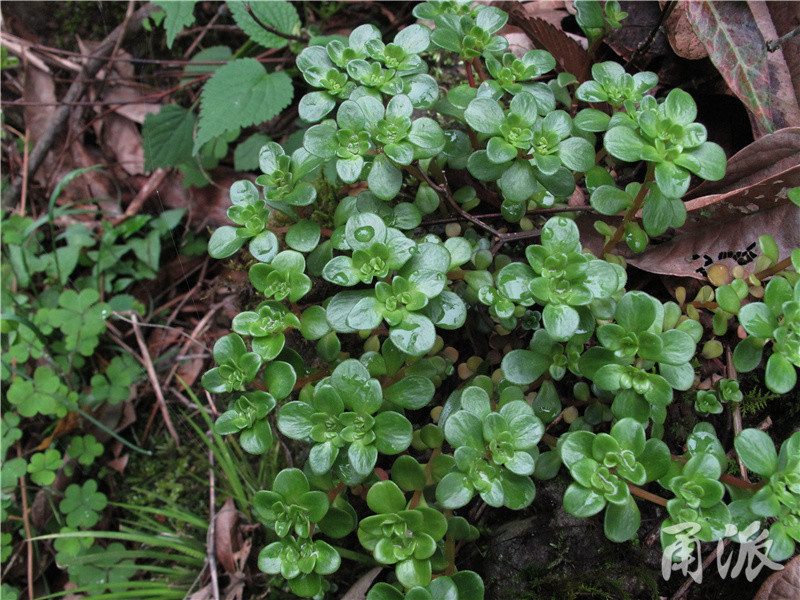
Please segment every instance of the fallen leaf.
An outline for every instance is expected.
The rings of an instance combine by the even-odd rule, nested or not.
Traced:
[[[625,60],[630,60],[639,47],[648,39],[653,29],[657,27],[662,11],[656,2],[644,2],[633,0],[622,0],[619,7],[629,15],[624,19],[622,28],[612,30],[603,40],[607,44]],[[647,63],[646,57],[656,56],[663,58],[672,56],[669,43],[663,32],[663,28],[659,28],[647,52],[637,62],[638,66]]]
[[[529,37],[521,28],[511,25],[507,25],[498,33],[508,40],[508,51],[518,58],[520,58],[529,51],[535,48]]]
[[[92,170],[84,173],[69,184],[59,199],[59,203],[77,202],[84,201],[88,198],[114,198],[116,194],[116,188],[110,181],[109,177],[100,170]],[[95,147],[90,150],[76,139],[69,146],[69,153],[72,159],[73,168],[88,168],[105,162]],[[120,213],[118,206],[115,211],[112,206],[108,206],[110,217]],[[58,182],[60,178],[49,177],[53,183]],[[88,218],[95,219],[92,215]]]
[[[117,425],[117,433],[137,421],[136,411],[130,399],[123,403],[122,417]],[[136,387],[136,383],[130,387],[132,396]]]
[[[23,118],[33,143],[43,135],[51,118],[55,114],[57,99],[55,95],[55,86],[52,75],[33,66],[29,65],[25,68],[24,85],[22,99],[26,104],[23,108]]]
[[[767,52],[767,64],[770,80],[770,96],[773,120],[776,128],[800,125],[800,105],[798,101],[799,96],[793,86],[793,74],[795,79],[800,79],[800,71],[796,70],[792,73],[786,59],[786,51],[781,47],[772,52]],[[767,3],[750,1],[748,5],[755,18],[755,23],[766,41],[776,40],[780,36]],[[797,9],[794,16],[797,17]]]
[[[788,203],[788,190],[794,187],[800,186],[800,164],[784,171],[777,173],[753,185],[743,188],[738,188],[729,192],[704,196],[685,202],[688,213],[686,222],[680,231],[686,232],[705,227],[711,222],[721,223],[745,214],[750,214]]]
[[[188,208],[190,227],[195,231],[207,227],[214,229],[222,225],[230,225],[231,221],[227,217],[227,210],[230,205],[229,188],[235,182],[244,178],[254,182],[255,178],[252,174],[242,174],[225,167],[219,167],[213,171],[214,186],[183,188],[179,177],[168,177],[157,190],[157,195],[161,203],[169,209],[180,208]]]
[[[754,600],[796,600],[800,595],[800,554],[789,561],[782,570],[776,572],[770,575],[764,582],[754,598]]]
[[[728,160],[725,177],[717,182],[707,181],[696,187],[687,194],[688,198],[724,193],[734,189],[749,187],[770,177],[800,164],[800,127],[784,128],[762,137],[745,147]]]
[[[800,124],[800,109],[794,96],[794,106],[791,105],[794,93],[787,81],[791,81],[783,56],[768,57],[763,30],[771,37],[775,31],[768,9],[761,3],[725,2],[713,2],[706,0],[691,0],[685,4],[685,12],[696,33],[708,51],[710,58],[731,89],[750,111],[754,122],[754,130],[757,136],[785,127]]]
[[[125,454],[115,459],[111,460],[106,463],[108,467],[109,467],[121,474],[124,474],[124,472],[129,460],[129,455]]]
[[[234,553],[241,543],[236,526],[238,519],[238,512],[232,498],[228,498],[217,513],[215,517],[214,544],[216,557],[227,573],[235,573],[237,570],[237,562],[234,556]]]
[[[383,569],[383,567],[374,567],[355,582],[346,593],[342,596],[340,600],[363,600],[366,598],[366,594],[373,582]]]
[[[521,8],[528,17],[541,19],[549,23],[559,30],[564,32],[567,36],[573,39],[585,49],[588,47],[588,40],[581,34],[576,34],[565,30],[562,24],[565,18],[576,13],[571,0],[566,2],[559,0],[538,0],[533,2],[527,2],[520,4]]]
[[[680,57],[691,60],[696,60],[708,57],[708,52],[703,44],[698,38],[693,29],[686,14],[684,5],[686,0],[681,0],[678,6],[675,7],[665,21],[663,26],[670,44],[674,52]],[[663,11],[666,4],[666,0],[658,0]]]
[[[574,39],[570,37],[564,32],[541,18],[529,18],[526,13],[518,7],[514,7],[509,14],[509,23],[522,29],[532,41],[534,47],[544,49],[551,53],[555,59],[560,71],[571,73],[577,77],[580,82],[585,81],[589,75],[589,60],[586,50]]]
[[[146,101],[140,102],[136,101],[159,92],[154,88],[138,84],[132,85],[119,83],[110,87],[108,91],[103,95],[103,102],[113,108],[114,112],[139,124],[143,124],[147,114],[159,112],[161,105],[151,98]]]
[[[195,592],[188,596],[188,600],[214,600],[213,587],[211,583],[199,589]]]
[[[120,167],[129,175],[139,175],[144,173],[144,155],[142,143],[142,137],[136,124],[128,118],[113,113],[104,117],[105,125],[103,139],[104,145],[116,159]]]
[[[715,223],[659,245],[634,257],[626,258],[629,264],[651,273],[681,276],[706,280],[704,271],[711,263],[723,263],[732,269],[738,262],[722,253],[732,252],[756,252],[758,237],[764,233],[774,236],[781,257],[789,256],[793,249],[800,247],[800,207],[789,203],[770,210],[764,210],[724,223]],[[755,259],[743,265],[746,274],[752,273],[755,266]]]
[[[244,595],[246,580],[243,574],[237,572],[230,576],[230,580],[223,593],[222,600],[242,600]]]
[[[800,6],[795,2],[769,2],[767,5],[777,32],[778,36],[783,36],[799,27],[800,27]],[[796,36],[782,44],[781,49],[792,78],[792,83],[796,97],[800,100],[800,37]]]
[[[48,436],[37,446],[37,450],[41,451],[47,449],[53,441],[70,433],[76,429],[80,425],[81,421],[80,415],[76,412],[70,411],[67,415],[58,420],[52,434]]]

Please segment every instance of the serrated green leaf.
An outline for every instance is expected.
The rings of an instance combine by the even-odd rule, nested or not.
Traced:
[[[177,35],[183,28],[191,25],[195,22],[194,9],[196,1],[184,0],[179,1],[171,0],[157,0],[152,3],[161,8],[165,13],[164,27],[167,35],[167,47],[171,49]]]
[[[142,143],[144,151],[144,169],[148,171],[158,168],[170,168],[189,160],[192,156],[193,135],[196,119],[195,113],[176,105],[169,104],[163,106],[158,113],[151,113],[146,116],[142,131]]]
[[[193,151],[197,152],[202,145],[223,133],[269,120],[286,108],[292,100],[293,88],[289,75],[282,71],[270,73],[255,59],[247,58],[234,61],[220,68],[207,82],[202,91],[199,125]]]
[[[265,29],[263,25],[270,26],[283,33],[292,34],[296,27],[300,26],[299,18],[295,7],[288,2],[282,0],[268,2],[258,1],[250,2],[232,1],[226,2],[231,14],[239,27],[256,43],[266,48],[279,48],[288,44],[289,40]],[[253,14],[251,15],[247,9],[248,5]]]

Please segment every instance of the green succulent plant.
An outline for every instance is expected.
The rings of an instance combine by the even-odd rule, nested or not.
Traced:
[[[256,512],[279,538],[263,548],[259,567],[268,574],[282,574],[297,595],[322,596],[339,560],[358,555],[332,550],[318,537],[344,538],[354,531],[362,549],[379,564],[394,566],[394,575],[370,588],[368,600],[454,600],[484,596],[479,576],[459,569],[457,550],[480,534],[462,510],[473,502],[519,511],[534,502],[536,479],[553,479],[564,466],[573,480],[562,498],[565,511],[583,518],[603,513],[605,535],[616,543],[635,539],[641,523],[640,499],[666,507],[661,543],[674,560],[683,560],[698,543],[729,538],[731,525],[769,524],[776,557],[785,558],[797,539],[793,442],[772,459],[772,443],[745,430],[733,445],[747,468],[770,482],[752,483],[727,475],[726,449],[708,422],[699,422],[690,435],[669,426],[674,392],[690,392],[698,419],[737,410],[745,395],[732,371],[718,373],[730,321],[737,320],[748,334],[733,351],[737,371],[755,370],[767,350],[767,383],[773,390],[793,388],[797,250],[793,272],[766,239],[761,242],[767,278],[763,301],[746,302],[757,293],[757,276],[703,289],[695,302],[667,302],[629,286],[625,260],[613,252],[623,239],[634,253],[647,249],[651,238],[685,223],[684,197],[692,177],[717,181],[724,175],[725,153],[708,140],[691,95],[679,89],[653,96],[659,78],[652,72],[630,73],[614,62],[597,63],[584,83],[570,73],[553,74],[557,60],[541,49],[515,57],[499,32],[509,18],[499,7],[448,1],[420,3],[412,12],[423,22],[406,27],[387,43],[373,25],[358,25],[350,35],[308,46],[297,58],[297,66],[312,90],[299,101],[303,147],[290,154],[272,142],[261,151],[263,199],[249,187],[251,209],[233,212],[252,233],[250,281],[265,299],[234,318],[230,352],[222,352],[203,383],[217,393],[236,392],[216,426],[219,433],[246,432],[258,450],[270,439],[268,412],[278,403],[277,432],[308,447],[305,465],[279,473],[271,490],[255,492]],[[590,52],[625,16],[617,2],[576,1],[577,23],[590,40]],[[440,86],[428,72],[428,57],[455,60],[465,78]],[[605,215],[593,224],[605,246],[586,244],[585,213]],[[298,337],[316,342],[316,356],[300,358],[293,350]],[[578,185],[588,190],[590,210],[569,201]],[[684,456],[670,454],[675,436],[686,442]]]

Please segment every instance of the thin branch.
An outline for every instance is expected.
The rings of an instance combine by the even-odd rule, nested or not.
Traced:
[[[180,443],[178,435],[172,423],[166,404],[149,352],[142,335],[137,318],[136,313],[131,313],[131,318],[135,335],[144,361],[146,370],[155,394],[167,428],[177,447],[179,447]]]
[[[776,51],[785,43],[800,34],[800,25],[786,34],[778,38],[778,39],[767,42],[766,45],[767,50],[771,53]]]
[[[608,253],[615,248],[615,247],[623,237],[625,225],[633,220],[640,209],[650,188],[650,184],[654,179],[654,166],[652,162],[648,167],[648,171],[637,195],[632,205],[625,214],[622,222],[617,228],[613,236],[604,247],[602,253],[603,255]]]
[[[737,402],[734,410],[732,414],[733,427],[734,431],[734,439],[742,432],[743,426],[741,410],[741,402]],[[737,380],[737,374],[733,364],[732,353],[730,346],[726,346],[726,357],[727,379]],[[745,481],[749,481],[749,479],[746,466],[740,456],[737,455],[741,478]]]
[[[27,550],[27,584],[29,600],[34,600],[33,571],[33,545],[30,525],[27,493],[25,476],[23,474],[19,480],[22,500],[23,520],[26,538]],[[17,451],[19,458],[23,455],[20,443],[17,441]]]
[[[37,142],[31,154],[27,174],[28,178],[38,170],[55,141],[57,133],[66,122],[70,113],[70,103],[78,99],[85,91],[86,82],[92,79],[107,62],[109,51],[114,48],[118,41],[139,30],[145,18],[158,9],[154,4],[147,4],[135,12],[131,19],[124,25],[120,25],[105,38],[90,56],[80,73],[77,80],[71,85],[63,99],[66,104],[58,109],[48,122],[44,132]],[[19,198],[24,177],[18,177],[9,188],[3,202],[4,206],[14,206]]]
[[[639,46],[631,57],[624,66],[625,70],[626,70],[637,61],[640,56],[644,55],[648,51],[660,29],[666,20],[678,4],[677,0],[669,0],[664,6],[658,20],[643,43]]]
[[[209,528],[207,534],[207,558],[209,565],[214,600],[220,600],[219,587],[216,560],[215,537],[216,518],[215,507],[215,487],[214,456],[213,451],[209,448]]]

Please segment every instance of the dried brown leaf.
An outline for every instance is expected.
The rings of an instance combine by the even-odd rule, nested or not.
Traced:
[[[704,0],[691,0],[685,4],[685,13],[698,36],[708,50],[710,58],[736,96],[745,104],[753,118],[755,133],[761,135],[781,128],[800,124],[800,113],[783,53],[767,53],[765,34],[770,38],[777,35],[768,8],[762,2],[715,2]]]
[[[731,258],[721,258],[722,253],[756,250],[759,235],[768,234],[773,236],[778,247],[780,256],[787,257],[793,249],[800,247],[800,207],[789,203],[770,210],[765,210],[733,220],[723,224],[718,223],[699,229],[653,248],[639,255],[627,259],[628,263],[647,272],[687,277],[704,280],[703,269],[713,262],[725,264],[732,269],[737,263]],[[742,265],[747,273],[753,273],[755,261]]]
[[[610,32],[603,41],[625,60],[630,60],[639,47],[643,45],[658,24],[662,11],[656,2],[644,2],[632,0],[621,0],[620,7],[629,14],[623,22],[623,26]],[[646,58],[653,56],[663,57],[671,55],[669,43],[663,32],[663,28],[659,28],[648,50],[636,64],[643,64],[647,62]]]
[[[111,86],[103,96],[103,101],[112,107],[114,112],[142,125],[148,113],[158,113],[161,105],[151,98],[147,101],[135,102],[159,91],[154,88],[138,84],[130,85],[121,83]]]
[[[793,76],[800,79],[800,71],[796,71],[792,74],[786,58],[786,52],[782,47],[773,52],[767,52],[767,64],[770,80],[770,92],[773,121],[776,129],[784,127],[800,125],[800,106],[793,82]],[[773,21],[772,15],[767,3],[750,1],[748,5],[755,18],[755,23],[766,41],[776,40],[779,36],[776,25]]]
[[[129,175],[139,175],[144,173],[144,157],[141,134],[136,124],[129,119],[116,114],[108,114],[105,119],[105,125],[103,139],[104,145],[116,159],[120,167]]]
[[[521,8],[517,7],[511,10],[509,23],[519,27],[527,34],[535,47],[544,49],[551,53],[556,60],[558,70],[571,73],[581,81],[585,81],[589,75],[589,60],[586,50],[576,41],[561,30],[541,18],[530,18]]]
[[[724,193],[737,189],[749,187],[800,164],[800,127],[784,128],[762,137],[745,147],[728,160],[725,177],[717,182],[705,182],[691,191],[686,197],[691,198]]]
[[[708,57],[708,52],[695,33],[688,19],[684,8],[685,0],[682,0],[678,6],[672,11],[664,23],[664,27],[671,47],[678,56],[691,60],[696,60]],[[666,0],[659,0],[662,10],[666,4]]]
[[[773,175],[751,186],[736,189],[729,192],[704,196],[686,202],[686,207],[688,212],[686,224],[681,228],[681,232],[687,232],[706,227],[711,222],[718,223],[727,221],[746,214],[750,214],[788,203],[788,190],[794,187],[800,186],[800,164],[787,170]]]
[[[501,35],[506,38],[509,44],[508,51],[515,55],[519,59],[527,52],[535,48],[528,36],[521,28],[511,25],[506,25],[500,32]]]
[[[539,18],[549,23],[561,31],[581,45],[584,49],[588,47],[588,41],[584,36],[565,31],[562,25],[563,20],[576,12],[571,1],[566,2],[558,0],[539,0],[532,2],[526,2],[521,4],[521,8],[529,18]]]
[[[22,99],[26,104],[23,108],[23,114],[26,126],[32,141],[37,141],[44,132],[50,119],[56,111],[56,107],[55,85],[52,75],[44,72],[35,67],[29,65],[25,68],[24,89]]]
[[[799,27],[800,27],[800,3],[794,2],[768,2],[767,5],[778,36],[783,36]],[[782,44],[781,49],[792,79],[792,83],[796,97],[800,100],[800,37],[796,36]]]
[[[225,167],[219,167],[213,171],[214,186],[183,188],[178,177],[168,177],[158,189],[159,200],[169,209],[180,208],[188,208],[190,225],[193,231],[207,227],[216,228],[223,225],[230,225],[231,221],[227,217],[227,209],[230,205],[229,192],[230,186],[236,181],[244,178],[254,181],[254,177],[245,175]]]
[[[228,498],[216,515],[214,537],[216,558],[228,574],[237,572],[237,562],[234,554],[240,543],[237,527],[238,513],[232,498]]]
[[[214,600],[213,587],[211,583],[210,583],[205,586],[192,593],[188,598],[188,600]]]
[[[93,170],[85,172],[68,185],[59,201],[62,203],[84,201],[88,198],[113,198],[116,194],[116,189],[110,182],[108,176],[97,170]],[[78,141],[75,141],[69,145],[69,151],[74,168],[87,168],[105,162],[95,147],[91,150]],[[109,209],[114,211],[111,216],[120,212],[109,205]],[[49,178],[54,183],[61,178]]]
[[[770,575],[764,582],[754,598],[754,600],[797,600],[800,596],[800,554],[789,561],[782,570],[776,572]]]
[[[188,388],[197,380],[203,370],[205,362],[204,358],[199,357],[182,361],[177,369],[176,373]],[[193,342],[189,347],[187,353],[191,355],[201,356],[208,353],[208,349],[197,343]]]
[[[246,580],[242,573],[236,573],[230,576],[230,580],[223,593],[222,600],[242,600],[244,595]]]
[[[363,600],[366,598],[366,594],[373,582],[383,569],[382,567],[374,567],[355,582],[346,593],[342,596],[340,600]]]
[[[106,463],[108,467],[109,467],[123,475],[129,460],[129,455],[125,454],[115,459],[111,460]]]

